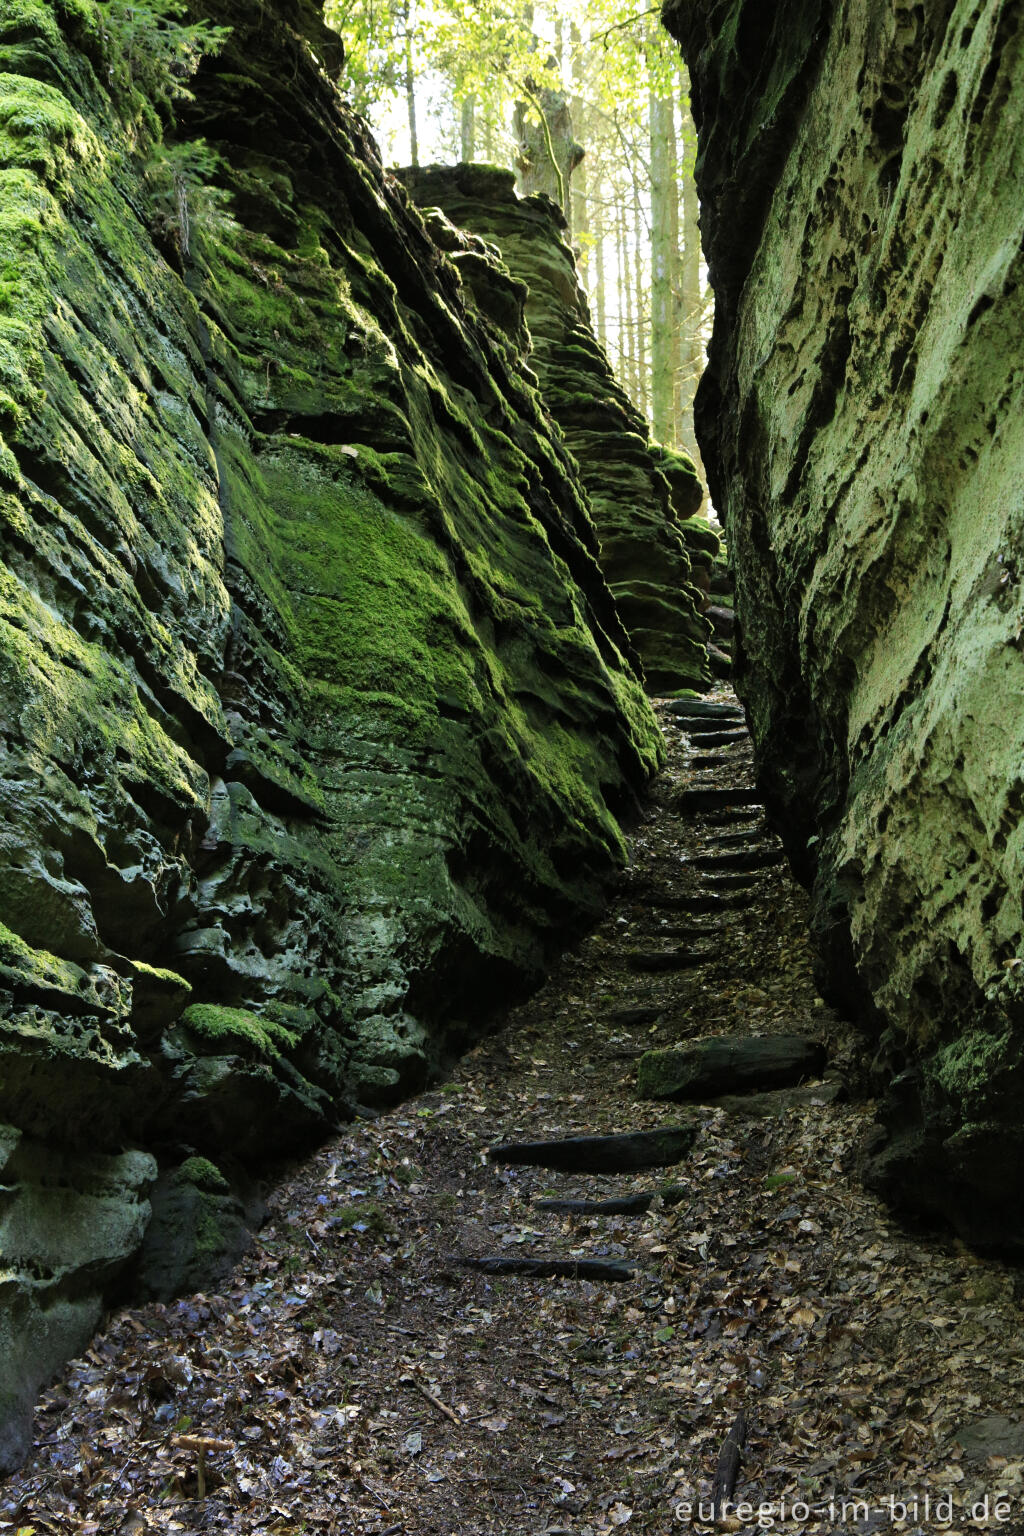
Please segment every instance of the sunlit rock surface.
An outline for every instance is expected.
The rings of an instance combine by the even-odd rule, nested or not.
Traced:
[[[631,638],[641,656],[647,687],[653,693],[708,688],[711,680],[707,649],[710,627],[702,614],[719,541],[704,518],[696,517],[703,493],[691,459],[648,442],[647,424],[619,384],[594,333],[561,213],[547,197],[518,198],[512,173],[493,166],[465,165],[407,169],[400,173],[413,198],[425,209],[437,208],[453,223],[496,245],[514,278],[525,284],[524,310],[531,346],[528,362],[536,373],[545,406],[562,429],[588,492],[600,540],[601,564]],[[493,306],[493,285],[484,267],[459,266],[473,299],[485,313]]]
[[[1024,1247],[1024,943],[1020,892],[1024,883],[1024,567],[1024,255],[1024,68],[1021,8],[995,3],[869,5],[800,0],[771,7],[701,1],[666,11],[690,64],[700,144],[698,179],[717,316],[709,370],[699,396],[699,428],[715,506],[724,512],[736,579],[737,683],[750,711],[764,784],[785,826],[792,855],[813,885],[823,984],[832,999],[872,1021],[875,1084],[888,1092],[889,1141],[873,1172],[896,1198],[945,1214],[972,1240]]]

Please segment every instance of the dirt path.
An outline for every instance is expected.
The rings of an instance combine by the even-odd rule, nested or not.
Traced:
[[[706,854],[775,848],[757,807],[681,815],[681,790],[749,784],[749,742],[690,736],[665,708],[670,763],[633,842],[634,861],[603,923],[502,1030],[468,1055],[447,1084],[335,1139],[276,1190],[269,1223],[226,1293],[122,1312],[42,1402],[35,1459],[0,1489],[0,1530],[71,1533],[201,1532],[547,1536],[702,1529],[719,1448],[741,1408],[749,1423],[735,1498],[752,1500],[755,1512],[725,1513],[723,1530],[1024,1532],[1024,1431],[1015,1431],[1024,1351],[1014,1272],[947,1241],[908,1236],[856,1182],[856,1150],[871,1123],[871,1104],[844,1102],[843,1070],[853,1055],[847,1030],[814,995],[804,934],[805,900],[779,864],[750,875],[695,867]],[[703,1107],[636,1102],[636,1058],[649,1047],[724,1033],[809,1033],[828,1042],[831,1075],[798,1091]],[[502,1141],[647,1129],[695,1123],[695,1150],[675,1167],[621,1176],[569,1174],[486,1163],[484,1149]],[[626,1282],[486,1276],[463,1262],[484,1255],[618,1260],[637,1269]],[[668,1179],[686,1186],[682,1201],[638,1215],[571,1216],[538,1208],[536,1198],[611,1198],[656,1189]],[[637,953],[711,951],[709,963],[678,971],[638,970]],[[972,1525],[971,1504],[1002,1489],[1008,1519]],[[990,1418],[969,1455],[952,1438],[959,1429]],[[204,1453],[200,1495],[195,1436],[219,1442]],[[903,1524],[889,1498],[912,1503]]]

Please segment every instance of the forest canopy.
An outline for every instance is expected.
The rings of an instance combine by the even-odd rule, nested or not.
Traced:
[[[562,206],[597,330],[623,383],[659,441],[697,455],[691,408],[711,321],[710,298],[700,247],[694,168],[696,149],[686,70],[654,7],[611,0],[573,0],[556,6],[438,0],[327,0],[326,17],[345,39],[347,62],[342,86],[353,106],[371,121],[388,164],[481,161],[515,167],[521,193],[545,192]]]

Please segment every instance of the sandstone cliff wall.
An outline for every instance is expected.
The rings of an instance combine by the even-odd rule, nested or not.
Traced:
[[[90,0],[10,0],[0,14],[0,699],[0,1155],[5,1183],[0,1213],[0,1464],[17,1455],[35,1385],[93,1326],[105,1288],[140,1247],[155,1177],[164,1226],[142,1267],[152,1290],[197,1277],[191,1258],[237,1242],[242,1208],[222,1177],[315,1135],[351,1105],[404,1092],[511,994],[534,981],[566,930],[592,916],[624,851],[620,829],[661,750],[629,642],[597,563],[597,538],[575,467],[523,374],[515,342],[466,311],[456,269],[433,244],[321,66],[338,51],[311,7],[232,0],[203,10],[234,29],[224,54],[204,68],[172,154],[138,132],[140,101],[107,94],[109,56]],[[515,307],[515,288],[495,262],[492,287]],[[157,1259],[170,1240],[172,1279]]]
[[[699,431],[715,504],[725,512],[736,581],[738,684],[751,714],[764,782],[786,826],[791,854],[813,885],[824,984],[836,1002],[872,1019],[875,1081],[887,1089],[891,1139],[874,1172],[896,1197],[949,1214],[965,1234],[982,1241],[1024,1246],[1024,941],[1021,894],[1024,883],[1024,467],[1024,12],[1019,4],[972,0],[823,5],[820,0],[668,4],[665,19],[682,42],[694,83],[704,235],[717,301],[710,370],[699,395]]]
[[[559,208],[546,196],[517,197],[512,172],[485,165],[405,169],[400,176],[422,208],[439,208],[453,223],[495,243],[514,278],[525,284],[524,304],[531,345],[529,361],[537,376],[544,404],[564,434],[587,490],[600,542],[600,561],[622,618],[641,657],[647,687],[651,693],[708,688],[711,681],[708,653],[710,626],[702,616],[719,541],[704,518],[694,517],[702,501],[702,488],[690,458],[649,442],[647,424],[617,380],[594,332]],[[470,294],[485,310],[491,303],[491,283],[485,266],[464,269]]]

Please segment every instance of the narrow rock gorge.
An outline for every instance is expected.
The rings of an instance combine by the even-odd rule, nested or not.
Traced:
[[[1024,529],[1024,299],[1022,295],[1024,19],[1020,5],[971,1],[881,6],[797,0],[778,6],[668,2],[665,21],[682,43],[692,76],[703,237],[716,297],[715,337],[698,402],[699,432],[715,505],[725,518],[737,590],[737,684],[750,713],[763,784],[795,865],[812,887],[821,984],[830,1000],[868,1025],[873,1087],[885,1093],[889,1136],[872,1164],[872,1177],[897,1200],[948,1217],[969,1240],[1024,1248],[1020,1169],[1024,1123],[1024,822],[1024,680],[1021,540]]]

